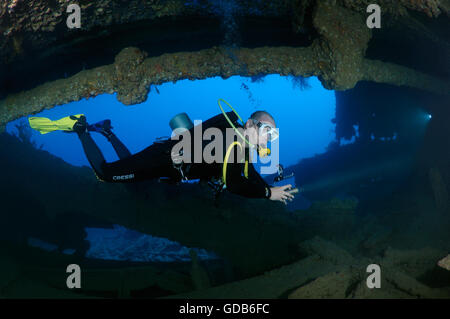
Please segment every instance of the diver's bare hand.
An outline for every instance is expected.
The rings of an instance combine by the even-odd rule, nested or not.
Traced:
[[[285,204],[287,204],[287,200],[292,201],[294,197],[295,196],[288,191],[286,191],[292,187],[291,183],[287,185],[276,187],[272,187],[271,190],[271,197],[268,199],[275,201],[280,201],[284,203]]]

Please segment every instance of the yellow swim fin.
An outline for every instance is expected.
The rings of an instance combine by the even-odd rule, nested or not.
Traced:
[[[79,114],[77,115],[73,115],[62,118],[58,120],[53,121],[47,118],[43,117],[31,117],[28,119],[31,128],[36,130],[43,134],[47,134],[47,133],[59,130],[64,131],[72,131],[74,125],[80,117],[85,115],[83,114]]]

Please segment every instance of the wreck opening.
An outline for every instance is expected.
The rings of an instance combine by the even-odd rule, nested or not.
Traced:
[[[323,88],[317,78],[287,77],[276,75],[259,75],[252,77],[234,76],[226,80],[218,77],[194,81],[184,80],[151,87],[146,101],[135,106],[126,106],[119,102],[116,95],[104,95],[60,106],[32,115],[57,119],[72,114],[85,114],[90,124],[107,118],[112,120],[114,131],[134,153],[144,149],[159,137],[171,135],[169,120],[178,113],[187,112],[193,121],[203,121],[221,112],[217,104],[218,98],[226,98],[244,118],[257,110],[265,110],[274,115],[282,137],[280,141],[280,156],[286,166],[296,164],[299,160],[325,151],[327,146],[335,139],[334,134],[335,101],[334,92]],[[76,137],[59,132],[43,135],[33,129],[30,136],[40,147],[76,166],[90,166]],[[100,136],[93,134],[109,162],[118,159],[111,146]],[[6,131],[17,135],[17,126],[28,125],[26,117],[8,123]],[[275,95],[271,94],[274,90],[279,92]],[[131,122],[134,128],[130,131]]]
[[[289,20],[277,17],[236,17],[235,26],[224,25],[223,17],[205,16],[199,16],[195,19],[181,16],[176,18],[170,17],[137,21],[125,25],[121,24],[111,25],[104,27],[98,26],[86,31],[82,30],[67,33],[65,29],[59,31],[61,38],[55,41],[51,47],[35,48],[27,45],[29,40],[20,38],[21,48],[24,52],[14,54],[14,61],[0,71],[0,100],[9,94],[31,89],[46,82],[70,77],[82,71],[114,63],[115,56],[125,47],[137,47],[146,52],[148,57],[156,57],[166,54],[181,52],[196,52],[214,47],[224,46],[229,48],[244,47],[248,48],[289,46],[294,47],[306,47],[311,44],[315,34],[295,34]],[[33,59],[28,58],[33,55]]]
[[[250,77],[235,76],[227,79],[215,78],[193,81],[185,80],[150,87],[150,92],[147,101],[134,106],[126,106],[117,100],[116,95],[103,95],[55,107],[34,115],[38,117],[47,117],[54,120],[73,114],[85,114],[90,124],[107,118],[112,120],[113,130],[133,153],[144,149],[160,136],[170,136],[169,119],[179,112],[187,112],[193,120],[204,120],[220,113],[217,103],[217,97],[226,97],[236,108],[244,119],[257,110],[265,110],[273,114],[281,133],[281,142],[280,155],[286,167],[297,163],[300,159],[324,152],[329,144],[335,139],[332,120],[335,115],[335,96],[333,91],[324,89],[317,78],[285,77],[275,75]],[[6,131],[35,146],[40,151],[46,151],[72,165],[85,168],[90,166],[76,135],[58,131],[43,135],[34,130],[30,131],[27,117],[8,123]],[[131,254],[120,241],[120,234],[133,231],[123,228],[109,230],[109,237],[118,237],[116,242],[101,239],[106,230],[97,226],[89,231],[90,236],[102,242],[104,246],[95,245],[94,250],[85,252],[87,258],[127,258],[132,258]],[[100,134],[91,133],[103,152],[107,161],[111,162],[118,159],[111,146]],[[173,188],[163,189],[163,197],[174,199],[179,191],[174,192]],[[37,247],[46,248],[46,243],[35,240],[30,243]],[[106,256],[102,251],[116,250],[116,256]],[[178,248],[178,253],[174,251],[173,255],[181,254],[186,251]],[[123,185],[114,185],[113,188],[121,189]],[[270,94],[274,90],[278,91],[277,95]],[[205,194],[203,199],[209,199],[209,195]],[[155,238],[153,242],[164,240]],[[154,258],[164,258],[156,254]],[[47,237],[51,239],[51,230]],[[150,188],[156,187],[150,183]],[[84,246],[76,242],[77,246]]]
[[[416,90],[366,82],[361,82],[352,90],[334,92],[324,89],[317,78],[287,77],[259,74],[250,78],[236,76],[226,79],[215,78],[193,81],[184,80],[150,87],[147,101],[134,106],[125,106],[116,100],[117,95],[106,95],[84,100],[42,112],[36,115],[55,118],[72,113],[84,113],[94,122],[107,117],[112,119],[119,136],[123,136],[133,153],[143,149],[160,136],[170,136],[170,131],[167,123],[174,114],[187,111],[194,119],[203,120],[220,112],[216,105],[217,98],[230,96],[232,103],[246,114],[261,108],[274,115],[282,133],[280,156],[282,163],[296,174],[293,183],[302,187],[305,193],[298,205],[290,205],[292,210],[309,208],[312,200],[338,198],[356,198],[360,200],[372,200],[386,196],[406,182],[416,164],[416,155],[422,144],[430,120],[429,95]],[[59,133],[43,137],[34,132],[37,144],[76,166],[90,166],[76,138],[68,139],[67,134]],[[115,161],[118,157],[107,142],[95,136],[108,161]],[[8,131],[12,131],[17,122],[11,122]],[[127,130],[131,122],[134,127],[132,134]],[[269,92],[275,91],[279,92],[275,96]]]
[[[114,264],[105,260],[89,265],[89,258],[76,259],[87,266],[90,288],[78,294],[86,296],[174,296],[209,298],[256,298],[303,297],[372,298],[450,297],[447,275],[449,265],[450,191],[449,63],[448,0],[380,0],[382,29],[371,29],[366,23],[368,1],[323,0],[253,1],[179,0],[81,1],[82,30],[67,30],[65,4],[47,0],[10,1],[0,3],[0,130],[19,124],[19,135],[0,134],[0,165],[5,168],[0,185],[2,208],[0,247],[1,254],[0,295],[33,294],[23,287],[37,287],[34,297],[48,293],[59,297],[65,281],[56,276],[79,256],[33,249],[27,241],[27,236],[35,246],[52,240],[51,236],[81,237],[86,228],[103,230],[112,224],[127,230],[173,240],[186,247],[201,247],[222,257],[230,266],[219,265],[220,271],[211,275],[200,261],[182,269],[166,265],[164,270],[144,266],[143,272],[120,262],[115,271],[105,273],[101,266]],[[216,98],[224,98],[246,116],[266,101],[260,101],[259,88],[269,83],[273,85],[260,90],[272,95],[267,107],[272,114],[289,114],[280,129],[293,128],[292,140],[280,149],[287,174],[296,173],[288,182],[304,189],[297,197],[309,200],[294,207],[274,201],[246,198],[225,191],[218,206],[208,185],[185,183],[178,185],[148,182],[136,184],[138,192],[131,192],[123,185],[99,182],[86,162],[75,135],[51,133],[45,139],[62,139],[41,147],[24,128],[27,122],[11,122],[26,116],[88,113],[88,121],[102,120],[120,108],[127,114],[113,119],[113,127],[134,153],[162,135],[169,135],[168,119],[180,111],[186,111],[192,119],[203,119],[219,112]],[[284,103],[289,94],[271,80],[289,76],[283,87],[305,86],[304,77],[311,83],[321,83],[319,95],[312,102]],[[360,273],[375,260],[383,266],[385,289],[367,291]],[[188,84],[194,87],[217,80],[218,86],[181,92],[169,89]],[[332,96],[335,107],[325,109],[319,98]],[[102,150],[111,150],[100,135],[96,137]],[[294,91],[304,97],[314,91],[314,88]],[[70,152],[80,157],[69,156],[73,164],[61,159]],[[108,161],[116,160],[115,154],[106,152]],[[168,101],[168,94],[173,102],[158,104],[163,97]],[[233,80],[237,85],[220,92]],[[275,176],[264,176],[269,183],[275,182]],[[213,287],[232,280],[232,285]],[[199,108],[202,98],[208,106]],[[61,290],[48,292],[52,286]],[[95,107],[104,102],[105,109]]]

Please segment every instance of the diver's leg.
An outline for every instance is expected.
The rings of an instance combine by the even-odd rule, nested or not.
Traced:
[[[117,137],[113,132],[109,131],[107,136],[106,137],[113,147],[116,153],[120,159],[123,159],[131,156],[132,155],[130,151],[128,149]]]
[[[87,131],[77,132],[79,138],[81,142],[86,156],[91,166],[97,175],[99,177],[103,179],[104,174],[103,169],[103,165],[106,161],[103,155],[98,147],[95,142]]]
[[[111,128],[104,130],[104,132],[101,132],[107,139],[110,142],[114,149],[119,159],[124,159],[132,156],[131,152],[128,149],[111,130]],[[127,187],[128,191],[136,193],[139,192],[139,188],[138,184],[134,183],[132,184],[126,184],[126,189]]]
[[[92,131],[97,132],[101,134],[106,137],[113,147],[116,153],[121,160],[130,156],[131,156],[131,152],[127,148],[117,137],[112,131],[111,120],[107,119],[91,125],[87,126],[88,131]]]
[[[105,158],[96,144],[90,135],[87,128],[88,126],[85,115],[80,117],[73,126],[72,132],[75,132],[78,136],[81,142],[86,156],[91,166],[97,175],[98,176],[104,176],[102,166],[105,162]]]
[[[177,178],[180,174],[173,166],[168,145],[163,145],[156,143],[139,152],[128,157],[111,163],[104,163],[102,167],[105,175],[114,181],[121,182],[130,182],[154,179],[162,177]]]
[[[107,163],[103,155],[87,130],[86,119],[84,118],[76,122],[73,129],[78,135],[89,162],[97,175],[101,180],[109,182],[132,182],[164,177],[173,177],[178,175],[178,171],[174,170],[171,160],[170,152],[171,144],[153,144],[140,152],[135,154],[111,163]]]

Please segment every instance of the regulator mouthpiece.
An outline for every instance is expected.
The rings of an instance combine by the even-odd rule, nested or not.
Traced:
[[[265,157],[269,155],[270,155],[271,151],[269,148],[263,148],[259,147],[258,149],[258,153],[260,157]]]

